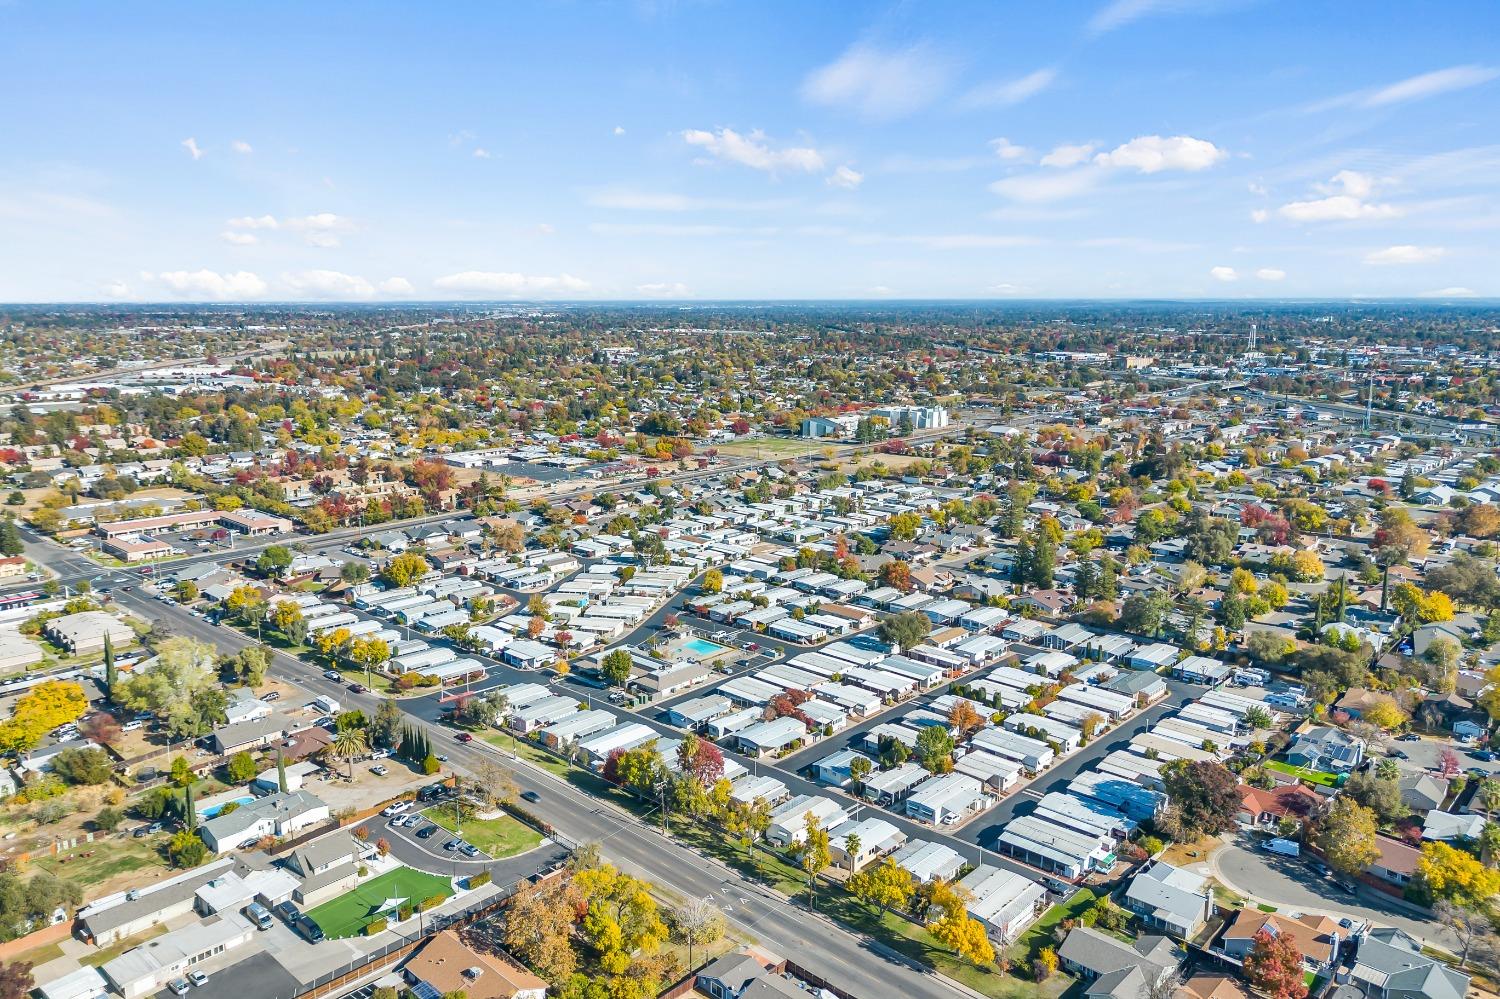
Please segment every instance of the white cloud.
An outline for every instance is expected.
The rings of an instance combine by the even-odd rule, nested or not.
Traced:
[[[839,165],[827,179],[827,183],[832,186],[848,189],[857,189],[865,179],[863,174],[846,165]]]
[[[253,153],[253,148],[250,143],[244,140],[234,140],[231,144],[232,151],[242,155],[248,155]]]
[[[1379,107],[1423,99],[1445,93],[1477,86],[1500,77],[1500,68],[1476,65],[1461,65],[1414,76],[1379,89],[1365,97],[1361,102],[1364,107]]]
[[[1280,281],[1286,278],[1286,273],[1283,269],[1266,267],[1256,270],[1255,275],[1259,279],[1267,281]]]
[[[397,276],[392,276],[380,282],[379,289],[382,293],[389,295],[404,296],[415,294],[415,290],[410,281],[403,277]]]
[[[187,150],[194,161],[201,159],[205,152],[197,145],[195,138],[190,137],[183,140],[180,144]]]
[[[1315,185],[1319,191],[1329,194],[1342,194],[1361,199],[1365,198],[1374,192],[1376,180],[1368,174],[1346,169],[1338,172],[1331,178],[1329,183]]]
[[[582,292],[589,288],[588,282],[568,274],[553,276],[535,276],[509,272],[465,271],[437,278],[433,283],[434,287],[446,291],[515,297],[562,292]]]
[[[766,135],[758,129],[744,135],[728,128],[722,128],[715,132],[693,129],[683,131],[682,136],[687,144],[703,149],[712,157],[772,173],[788,170],[808,172],[821,172],[825,166],[823,157],[817,150],[809,147],[789,147],[774,149],[768,144]]]
[[[122,299],[130,297],[131,293],[129,285],[124,280],[115,280],[107,283],[103,286],[102,291],[105,296],[114,299]]]
[[[352,225],[348,219],[331,212],[323,212],[304,216],[285,219],[281,223],[288,229],[303,231],[327,231],[348,229]]]
[[[1094,14],[1088,23],[1089,30],[1096,34],[1111,31],[1148,16],[1159,14],[1207,12],[1219,6],[1218,0],[1112,0]]]
[[[1093,153],[1095,148],[1094,144],[1063,144],[1055,147],[1040,159],[1041,165],[1058,168],[1065,168],[1077,165],[1088,160]]]
[[[1391,246],[1384,249],[1368,253],[1364,259],[1367,264],[1378,265],[1403,265],[1429,263],[1442,258],[1447,252],[1445,248],[1437,246],[1421,246],[1404,244]]]
[[[1062,172],[1039,172],[1009,177],[993,182],[990,186],[991,191],[1016,201],[1029,202],[1049,202],[1073,197],[1093,189],[1102,179],[1102,172],[1094,167]]]
[[[231,218],[226,223],[229,227],[239,229],[266,229],[273,230],[279,227],[278,219],[270,215],[264,215],[258,217],[246,216]]]
[[[208,269],[202,269],[195,271],[173,271],[154,274],[143,272],[142,280],[161,285],[177,296],[197,300],[238,300],[256,298],[264,295],[268,287],[265,281],[253,272],[242,271],[222,274]]]
[[[1478,296],[1475,291],[1466,287],[1456,286],[1421,293],[1418,297],[1425,298],[1473,298]]]
[[[533,230],[540,235],[550,235],[556,233],[556,228],[552,223],[538,223]]]
[[[992,140],[989,144],[996,156],[1002,160],[1011,161],[1023,159],[1030,155],[1030,150],[1025,147],[1013,143],[1005,137],[1000,137]]]
[[[1337,172],[1328,182],[1314,185],[1316,191],[1326,197],[1291,202],[1282,206],[1277,212],[1283,217],[1298,222],[1345,221],[1393,218],[1402,214],[1402,210],[1391,204],[1366,201],[1376,190],[1379,182],[1371,175],[1347,169]]]
[[[333,299],[356,299],[372,297],[375,290],[369,281],[362,277],[331,270],[315,269],[285,274],[282,279],[292,293],[298,296]]]
[[[1251,211],[1250,216],[1251,220],[1257,224],[1266,222],[1269,217],[1269,212],[1265,209],[1258,208]]]
[[[1214,266],[1209,272],[1212,277],[1221,282],[1232,282],[1238,280],[1239,275],[1234,268],[1226,266]]]
[[[270,230],[284,229],[302,233],[308,245],[327,248],[341,245],[336,232],[352,229],[352,223],[346,218],[330,212],[324,212],[305,216],[280,219],[267,215],[257,217],[246,216],[229,219],[226,224],[231,229]],[[253,240],[235,240],[226,235],[230,242],[252,242]]]
[[[652,283],[637,285],[635,291],[644,297],[678,299],[691,297],[691,292],[687,286],[679,281],[669,283]]]
[[[1015,79],[983,84],[972,89],[960,99],[959,106],[968,110],[1011,106],[1021,103],[1048,88],[1056,80],[1057,72],[1054,68],[1044,68]]]
[[[488,159],[492,158],[492,154],[486,149],[482,147],[476,147],[472,153],[473,158]]]
[[[947,87],[952,68],[923,43],[900,49],[884,50],[865,44],[856,44],[844,52],[837,60],[812,72],[802,84],[803,98],[817,104],[850,108],[869,118],[893,118],[908,114],[928,105]]]
[[[1293,202],[1284,205],[1277,211],[1282,217],[1298,222],[1341,221],[1389,218],[1397,217],[1401,214],[1400,210],[1390,204],[1369,204],[1349,195],[1339,195],[1321,199]]]
[[[613,135],[618,136],[626,134],[625,127],[616,125],[613,130]]]
[[[233,245],[251,245],[258,242],[258,237],[252,233],[246,232],[240,232],[232,230],[227,230],[220,233],[221,239]]]
[[[1102,166],[1133,169],[1148,174],[1165,170],[1198,171],[1209,168],[1227,157],[1227,152],[1215,146],[1212,142],[1187,136],[1164,137],[1156,135],[1136,137],[1107,153],[1100,153],[1094,161]]]

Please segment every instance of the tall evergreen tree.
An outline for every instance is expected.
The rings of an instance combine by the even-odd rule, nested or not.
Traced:
[[[117,683],[117,669],[114,650],[110,636],[107,631],[104,636],[103,657],[105,672],[105,682],[106,692],[112,695]]]
[[[282,752],[278,748],[277,755],[277,767],[278,787],[280,792],[284,794],[288,792],[288,786],[284,758]]]
[[[197,820],[194,798],[193,786],[189,783],[184,789],[184,823],[188,832],[196,832]]]

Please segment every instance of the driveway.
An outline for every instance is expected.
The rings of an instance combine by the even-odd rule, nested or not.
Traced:
[[[1396,927],[1424,942],[1430,942],[1450,951],[1456,951],[1458,945],[1451,933],[1434,922],[1416,915],[1417,910],[1366,885],[1359,885],[1357,895],[1349,895],[1315,873],[1307,860],[1269,854],[1248,848],[1247,841],[1237,838],[1210,855],[1207,862],[1209,872],[1228,889],[1253,901],[1275,906],[1281,910],[1335,916],[1352,916],[1379,926]]]

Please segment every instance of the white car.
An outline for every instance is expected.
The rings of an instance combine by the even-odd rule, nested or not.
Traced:
[[[398,801],[387,807],[383,810],[381,814],[387,817],[397,815],[410,809],[412,804],[408,801]]]
[[[371,773],[377,776],[383,777],[389,774],[389,769],[383,765],[378,764],[370,768]]]
[[[324,671],[323,676],[328,679],[333,680],[339,680],[342,678],[340,672],[331,669]]]

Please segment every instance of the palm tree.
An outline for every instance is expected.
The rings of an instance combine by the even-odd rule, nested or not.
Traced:
[[[334,738],[332,746],[335,754],[349,762],[349,776],[352,781],[352,765],[355,757],[367,752],[369,748],[368,740],[363,729],[351,727],[337,733]]]

